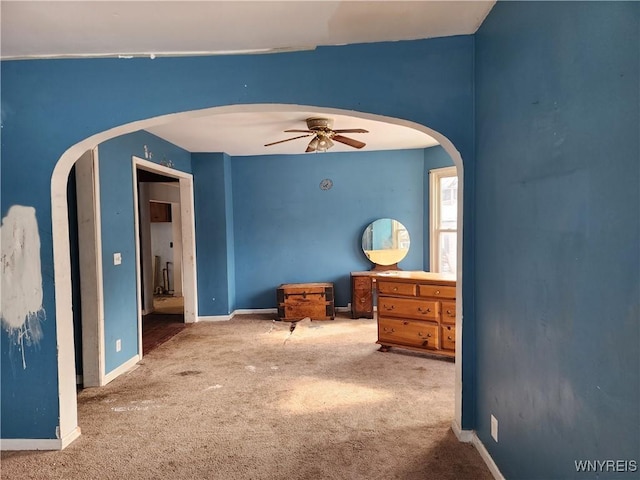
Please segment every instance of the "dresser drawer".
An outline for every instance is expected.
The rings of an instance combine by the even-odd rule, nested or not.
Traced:
[[[380,294],[399,295],[412,296],[416,296],[416,285],[413,283],[402,283],[398,282],[378,281],[378,285],[377,289]]]
[[[418,286],[419,296],[428,297],[455,298],[456,294],[456,286],[447,286],[433,285],[421,284]]]
[[[437,324],[418,321],[384,318],[382,319],[378,318],[378,337],[379,343],[388,342],[429,349],[439,349],[439,328]]]
[[[372,291],[372,281],[371,277],[365,276],[352,276],[352,288],[355,290],[359,290]]]
[[[370,275],[354,275],[352,272],[351,279],[351,312],[352,318],[373,318],[373,277]]]
[[[456,317],[456,304],[453,302],[442,302],[441,305],[442,322],[455,325]]]
[[[441,344],[441,348],[449,350],[455,350],[455,326],[449,325],[444,325],[440,327],[441,329],[441,338],[440,336]]]
[[[438,317],[438,302],[426,300],[390,297],[384,296],[380,296],[378,300],[378,316],[390,316],[420,319],[436,321]]]
[[[367,318],[373,318],[373,295],[371,290],[367,291],[359,290],[354,290],[352,293],[351,309],[355,319],[361,316],[365,316]]]

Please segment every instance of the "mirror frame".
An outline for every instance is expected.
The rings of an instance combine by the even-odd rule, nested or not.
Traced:
[[[362,235],[361,246],[363,252],[369,261],[375,265],[370,270],[380,271],[393,270],[401,270],[397,264],[404,259],[408,253],[410,246],[410,236],[408,230],[402,223],[395,219],[391,218],[380,218],[370,223],[365,229]],[[377,258],[378,262],[372,257],[371,252],[377,252],[378,250],[369,250],[365,249],[365,245],[371,244],[371,235],[374,229],[375,223],[386,221],[392,221],[391,228],[393,247],[397,247],[398,237],[398,232],[406,232],[406,240],[408,244],[406,248],[384,248],[379,250],[390,251],[397,250],[395,255],[392,254],[392,259],[391,263],[379,262],[381,258]]]

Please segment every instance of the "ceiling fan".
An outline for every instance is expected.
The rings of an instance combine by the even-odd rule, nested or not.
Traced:
[[[334,145],[334,141],[342,143],[357,149],[363,148],[366,144],[362,142],[342,135],[342,133],[369,133],[364,129],[343,129],[333,130],[333,119],[314,117],[306,119],[307,130],[301,130],[293,129],[284,131],[290,133],[306,133],[306,134],[271,143],[265,144],[265,147],[305,137],[313,136],[306,149],[305,152],[325,152]]]

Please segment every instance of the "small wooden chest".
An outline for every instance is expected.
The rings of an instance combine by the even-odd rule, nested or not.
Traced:
[[[332,283],[299,283],[297,284],[282,284],[277,289],[278,319],[286,321],[296,321],[308,317],[312,320],[332,320],[335,318],[334,295],[334,287]]]

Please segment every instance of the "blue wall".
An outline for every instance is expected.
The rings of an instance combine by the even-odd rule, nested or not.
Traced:
[[[276,306],[275,289],[280,283],[313,282],[333,282],[336,290],[336,306],[346,306],[350,300],[349,271],[369,270],[372,266],[361,251],[361,236],[367,225],[378,218],[389,217],[397,219],[407,227],[414,245],[400,266],[405,269],[421,269],[423,260],[421,247],[423,224],[423,150],[329,153],[306,155],[278,155],[232,158],[236,262],[236,291],[238,308],[268,308]],[[326,178],[333,180],[333,188],[321,191],[318,184]]]
[[[55,316],[51,235],[50,175],[57,160],[67,148],[88,136],[122,124],[158,115],[220,105],[247,103],[291,103],[341,108],[398,117],[424,124],[446,135],[460,151],[465,162],[463,427],[475,429],[507,478],[574,478],[574,459],[638,459],[639,389],[639,206],[638,85],[639,3],[507,2],[496,5],[476,36],[326,48],[290,54],[228,57],[22,61],[2,62],[2,117],[1,214],[17,203],[35,207],[41,234],[45,319],[41,344],[27,349],[28,369],[16,364],[7,332],[1,332],[2,438],[54,438],[58,415],[55,323],[73,321]],[[338,206],[342,176],[318,170],[311,185],[291,168],[281,174],[299,180],[318,205]],[[252,206],[235,174],[255,159],[249,158],[233,164],[232,206],[225,194],[224,223],[229,226],[228,208],[251,220]],[[255,252],[247,242],[257,242],[244,223],[234,219],[232,246],[224,251],[226,265]],[[352,252],[342,252],[344,272],[366,266],[357,262],[357,238],[369,221],[382,215],[380,209],[353,225]],[[272,285],[260,277],[253,291],[236,291],[239,309],[247,299],[266,303]],[[489,414],[499,418],[499,444],[490,439]],[[324,177],[333,177],[336,187],[322,193],[316,185]],[[301,274],[281,281],[296,281],[306,271],[286,264],[278,271]],[[238,287],[243,284],[250,264],[236,265]],[[318,235],[326,242],[336,241],[326,224]],[[282,236],[270,223],[257,221],[262,231]],[[247,171],[245,176],[263,193],[269,190]],[[300,214],[300,209],[282,206],[281,215]],[[301,198],[303,189],[295,193],[289,184],[285,196]],[[228,165],[223,157],[224,183],[228,183]],[[274,220],[277,205],[269,198]],[[313,248],[322,244],[318,238],[311,238]]]
[[[3,216],[13,204],[35,207],[41,231],[41,256],[43,275],[44,308],[47,314],[41,344],[25,353],[34,357],[28,369],[14,372],[6,355],[11,343],[6,332],[0,333],[2,352],[2,438],[54,438],[58,417],[56,322],[72,322],[72,318],[56,318],[54,297],[50,178],[56,162],[69,147],[92,135],[120,125],[160,115],[230,104],[285,103],[352,110],[395,117],[426,125],[443,134],[456,146],[465,162],[465,172],[472,172],[474,155],[473,116],[474,39],[468,36],[439,39],[319,48],[313,51],[268,55],[166,58],[6,61],[0,62],[2,131],[1,212]],[[465,279],[473,279],[472,227],[465,224]],[[472,325],[473,292],[470,287],[465,293],[465,326]],[[471,421],[470,389],[463,396],[463,426]],[[239,259],[242,242],[235,227],[235,257]],[[472,381],[472,362],[464,363],[466,382]],[[463,352],[472,353],[473,343],[463,343]],[[473,184],[465,184],[465,193],[472,193]],[[359,229],[365,228],[368,219],[363,219]],[[236,273],[242,272],[242,266],[236,266]]]
[[[371,265],[363,255],[360,245],[362,232],[371,220],[387,216],[398,219],[409,229],[413,247],[401,266],[405,269],[421,269],[429,262],[423,258],[424,231],[428,233],[428,196],[424,194],[425,169],[451,165],[452,161],[441,147],[425,150],[331,153],[316,155],[275,155],[233,158],[221,153],[192,153],[192,164],[194,176],[199,308],[199,316],[225,315],[237,309],[272,308],[276,306],[275,289],[279,283],[325,281],[335,282],[337,306],[346,306],[350,300],[349,271],[370,269]],[[331,178],[335,185],[330,191],[323,191],[318,187],[323,178]]]
[[[132,156],[145,159],[145,145],[152,155],[148,160],[157,163],[171,161],[176,169],[191,172],[191,162],[190,153],[147,132],[141,131],[112,139],[99,145],[98,153],[99,163],[103,280],[105,360],[105,374],[110,372],[138,354],[138,316],[136,274],[133,171]],[[114,265],[113,256],[116,252],[121,253],[123,262],[119,265]],[[116,339],[121,339],[121,352],[116,352]]]
[[[192,155],[192,162],[194,177],[194,187],[198,299],[198,316],[226,315],[235,309],[235,263],[233,227],[234,223],[231,178],[231,158],[225,153],[197,153]]]
[[[477,162],[475,226],[476,234],[477,432],[506,478],[533,479],[596,478],[596,474],[576,474],[574,460],[640,460],[639,329],[640,260],[639,75],[639,3],[591,2],[498,2],[476,35],[476,87]],[[499,420],[499,444],[490,437],[490,414]],[[602,473],[602,478],[637,478],[639,472],[615,474],[611,471]]]

